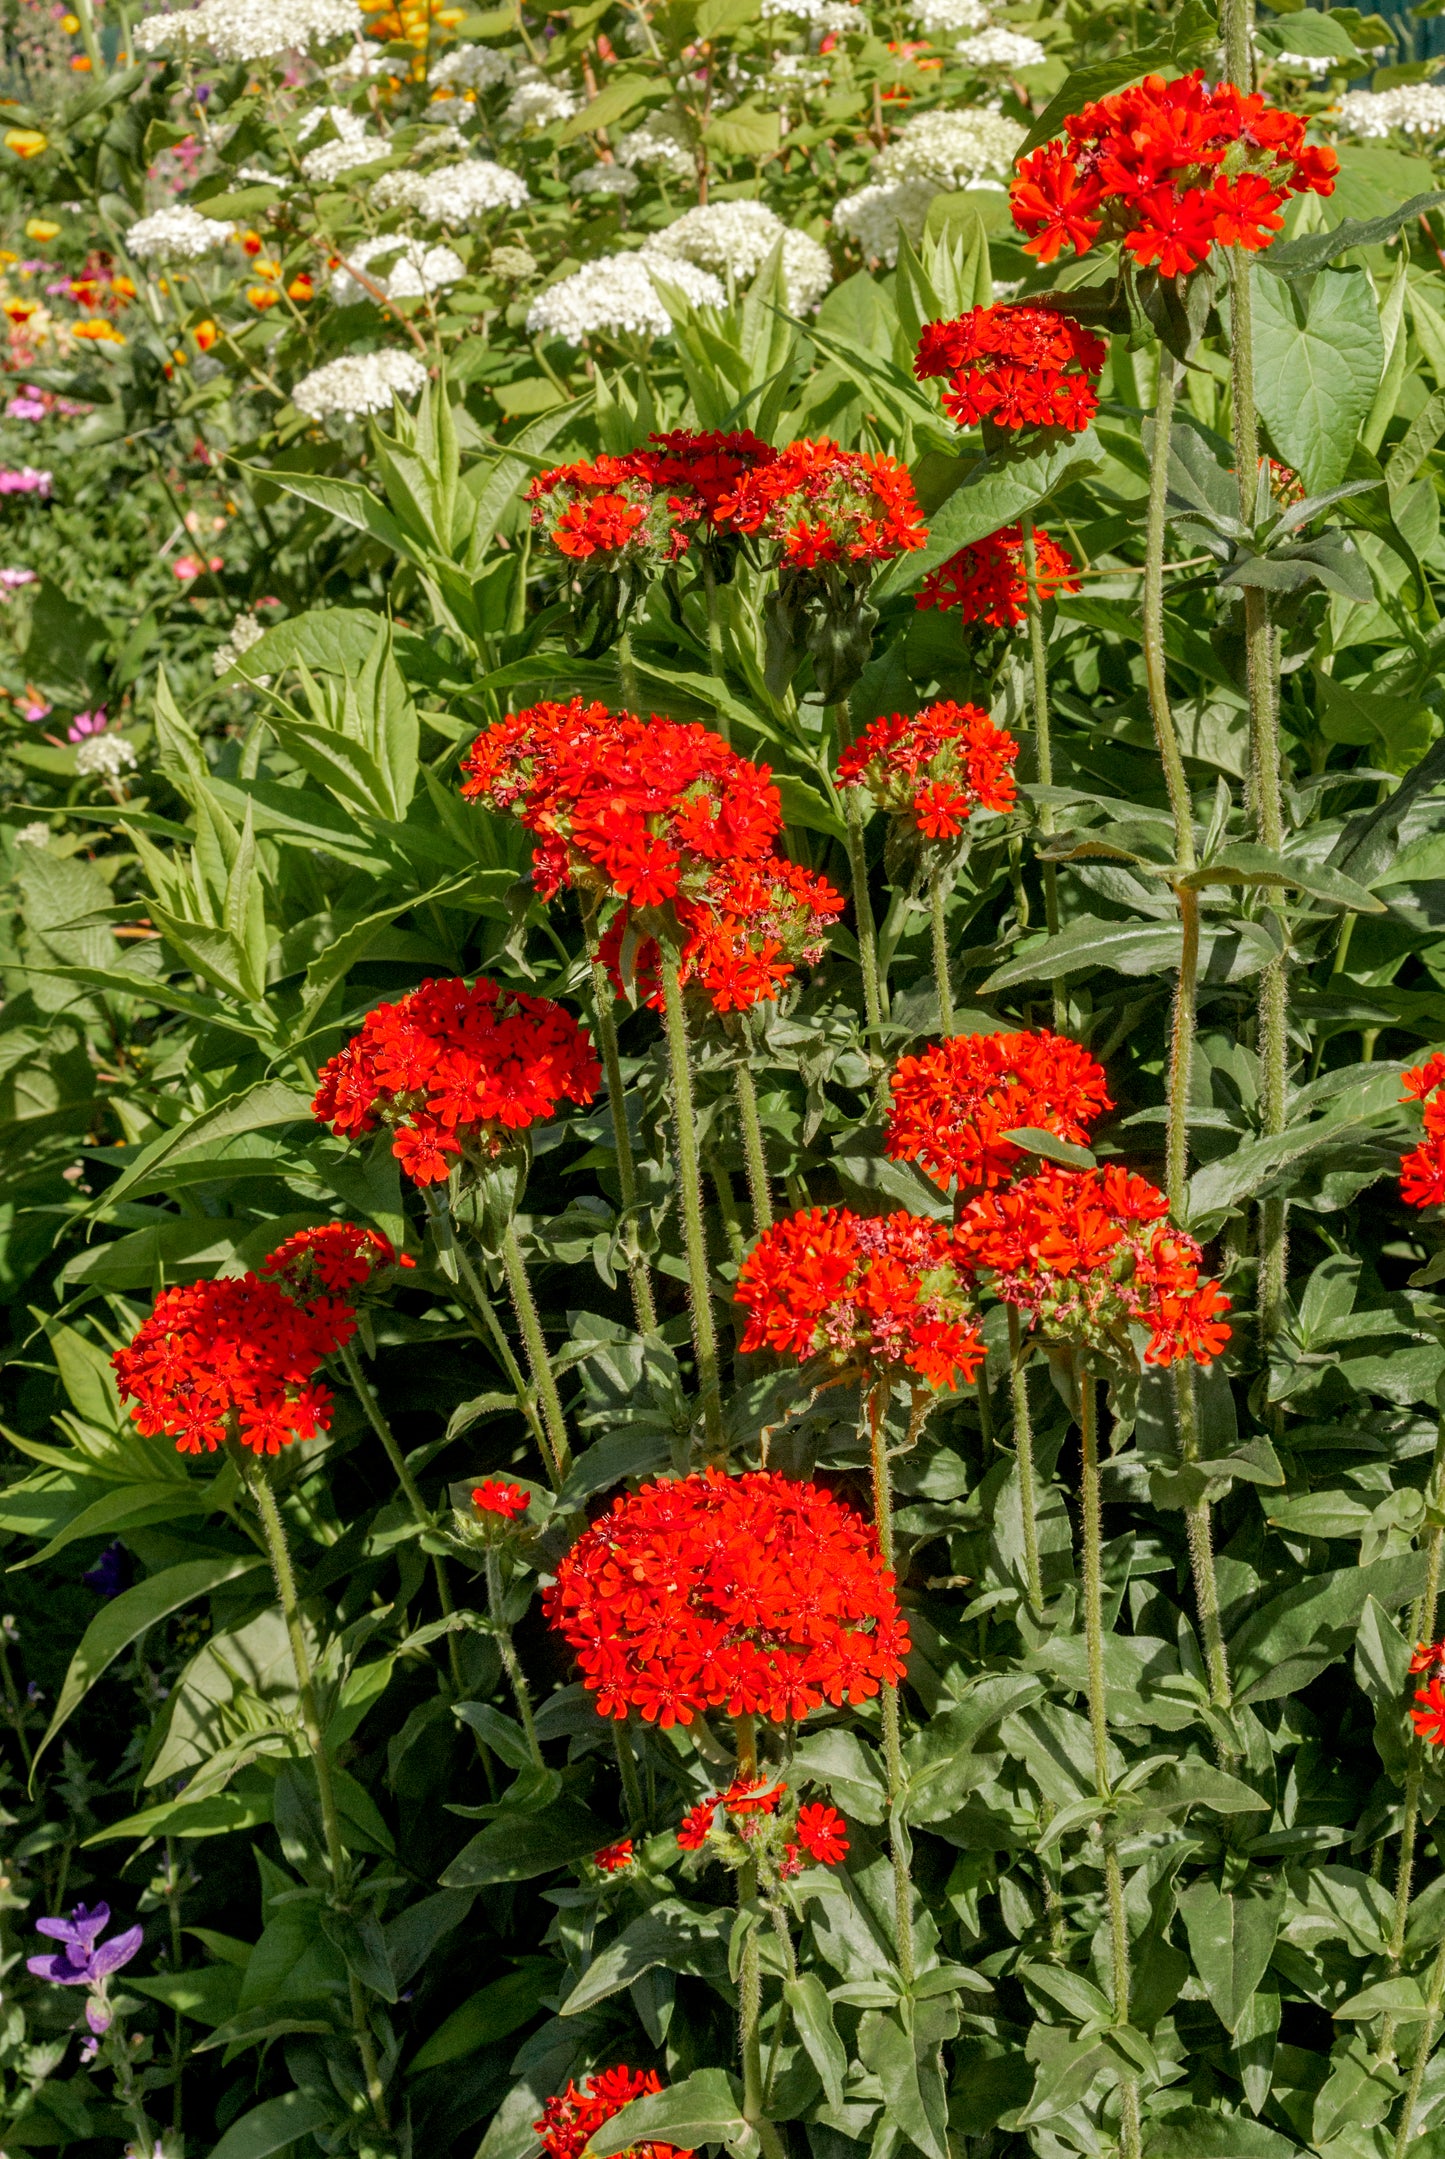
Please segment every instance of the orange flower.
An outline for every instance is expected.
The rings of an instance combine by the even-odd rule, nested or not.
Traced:
[[[280,295],[269,286],[254,286],[247,289],[246,297],[252,308],[259,312],[263,312],[278,304]]]
[[[304,304],[314,299],[314,284],[309,274],[302,272],[293,279],[286,288],[288,296],[295,303]]]
[[[220,334],[216,323],[211,318],[206,318],[196,325],[193,332],[195,342],[199,350],[208,353],[216,343]]]
[[[72,326],[73,334],[80,339],[98,342],[108,342],[122,347],[128,340],[108,319],[95,318],[78,321]]]

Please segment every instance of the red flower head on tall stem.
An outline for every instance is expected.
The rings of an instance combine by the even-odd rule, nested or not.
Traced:
[[[677,899],[673,909],[685,937],[678,956],[679,980],[707,1000],[707,1007],[720,1015],[749,1009],[761,1002],[773,1002],[801,964],[815,965],[823,955],[831,922],[842,913],[847,902],[823,877],[779,856],[754,865],[723,866],[714,871],[697,900]],[[617,912],[599,947],[619,997],[628,993],[622,972],[624,953],[629,952],[631,982],[646,1003],[660,1011],[663,1002],[658,941],[635,930],[630,908]]]
[[[861,1217],[845,1209],[813,1209],[785,1218],[764,1233],[740,1269],[735,1296],[750,1316],[740,1347],[746,1354],[766,1347],[803,1360],[819,1357],[837,1372],[873,1380],[892,1374],[932,1388],[952,1388],[960,1377],[971,1382],[985,1356],[972,1284],[960,1265],[950,1229],[934,1220],[898,1212],[885,1217]]]
[[[588,2076],[580,2086],[570,2080],[564,2092],[545,2101],[543,2116],[532,2125],[550,2159],[580,2159],[594,2133],[633,2100],[664,2089],[656,2071],[635,2071],[622,2064]],[[692,2149],[654,2142],[644,2142],[627,2148],[620,2159],[673,2159],[676,2153],[688,2154]]]
[[[714,514],[717,522],[745,535],[774,543],[785,567],[812,570],[824,563],[853,564],[878,563],[925,545],[926,529],[907,469],[890,456],[847,451],[830,441],[801,441],[790,444],[768,463],[756,466],[720,497]]]
[[[322,1068],[312,1111],[342,1137],[360,1137],[385,1126],[393,1135],[392,1149],[407,1175],[419,1184],[440,1182],[465,1157],[479,1164],[496,1157],[506,1140],[553,1114],[562,1100],[585,1104],[593,1098],[601,1073],[587,1032],[560,1005],[480,979],[470,985],[458,980],[428,981],[394,1005],[381,1005],[368,1014],[358,1034]]]
[[[1016,628],[1026,620],[1027,586],[1023,555],[1021,526],[1016,523],[966,547],[925,576],[916,601],[919,609],[960,610],[964,623],[980,623],[996,628]],[[1079,590],[1075,565],[1068,553],[1046,533],[1034,527],[1036,585],[1042,601]]]
[[[949,378],[942,399],[945,411],[965,428],[988,423],[1013,430],[1049,425],[1075,433],[1088,427],[1099,404],[1093,383],[1108,356],[1104,342],[1054,307],[1008,303],[974,309],[956,320],[930,322],[922,330],[913,368],[918,379]]]
[[[1018,742],[976,706],[943,700],[910,715],[896,714],[875,719],[839,759],[837,773],[839,786],[865,785],[878,805],[907,823],[918,839],[934,841],[958,839],[975,809],[1005,814],[1015,806],[1016,790],[1012,769],[1018,755]]]
[[[1200,1276],[1201,1250],[1196,1242],[1167,1222],[1168,1201],[1153,1185],[1116,1165],[1080,1172],[1045,1165],[1038,1173],[1008,1187],[979,1194],[965,1207],[956,1232],[961,1257],[1001,1300],[1018,1308],[1046,1338],[1094,1351],[1117,1363],[1137,1364],[1133,1330],[1147,1334],[1142,1361],[1165,1366],[1187,1356],[1206,1366],[1221,1353],[1232,1332],[1222,1317],[1229,1304],[1215,1281]]]
[[[261,1262],[261,1273],[276,1280],[304,1303],[320,1295],[335,1295],[354,1302],[356,1294],[366,1289],[374,1277],[396,1270],[414,1268],[415,1262],[401,1253],[382,1234],[353,1223],[331,1222],[294,1233]]]
[[[600,1713],[622,1719],[634,1708],[647,1723],[687,1725],[709,1708],[781,1722],[802,1717],[823,1703],[862,1702],[902,1675],[910,1638],[871,1525],[818,1486],[762,1470],[733,1477],[711,1469],[679,1480],[660,1481],[618,1498],[567,1553],[543,1599],[547,1618],[571,1646]]]
[[[1420,1100],[1423,1112],[1424,1136],[1420,1145],[1402,1158],[1400,1166],[1401,1195],[1408,1204],[1422,1208],[1445,1203],[1445,1054],[1436,1052],[1422,1065],[1404,1073],[1404,1101]]]
[[[111,1357],[122,1394],[135,1401],[134,1420],[144,1436],[173,1435],[180,1453],[214,1452],[229,1438],[259,1455],[274,1455],[292,1442],[318,1437],[328,1429],[333,1398],[316,1376],[324,1359],[351,1338],[357,1322],[347,1298],[318,1296],[300,1305],[275,1282],[249,1274],[163,1290],[128,1346]]]
[[[621,457],[607,456],[550,469],[537,476],[527,488],[533,526],[544,535],[551,547],[571,564],[593,568],[656,567],[687,552],[687,534],[670,514],[665,496],[656,489],[647,453],[633,452]]]
[[[1025,1151],[1005,1136],[1011,1131],[1032,1128],[1078,1145],[1086,1144],[1095,1120],[1112,1106],[1102,1068],[1086,1050],[1067,1038],[1041,1031],[954,1036],[900,1062],[890,1078],[891,1106],[886,1129],[886,1152],[894,1159],[916,1161],[941,1188],[993,1187],[1012,1177]]]
[[[751,473],[776,461],[778,453],[750,431],[704,431],[676,429],[648,436],[648,448],[632,453],[645,467],[650,484],[663,499],[673,525],[682,529],[689,543],[725,543],[735,537],[717,517],[718,505]]]
[[[1331,194],[1339,164],[1332,151],[1304,145],[1306,122],[1226,83],[1208,89],[1198,71],[1168,82],[1156,75],[1089,106],[1065,122],[1066,142],[1046,145],[1021,161],[1011,192],[1014,221],[1027,236],[1024,250],[1049,264],[1067,248],[1085,254],[1100,236],[1120,242],[1140,268],[1154,268],[1165,279],[1189,275],[1218,244],[1256,251],[1267,246],[1282,228],[1281,208],[1292,193]]]

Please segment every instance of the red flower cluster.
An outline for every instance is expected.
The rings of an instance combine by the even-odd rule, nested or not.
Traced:
[[[622,1839],[594,1853],[593,1862],[601,1871],[609,1875],[626,1869],[631,1866],[634,1856],[633,1839]]]
[[[1016,628],[1026,619],[1027,585],[1023,563],[1021,526],[1016,523],[964,548],[924,578],[917,598],[918,609],[961,610],[964,622],[980,622],[996,628]],[[1077,568],[1069,554],[1046,533],[1034,527],[1036,582],[1041,600],[1078,591]]]
[[[622,1719],[635,1707],[646,1722],[686,1725],[709,1707],[781,1721],[803,1716],[823,1703],[859,1702],[902,1675],[910,1638],[871,1526],[820,1487],[764,1471],[732,1477],[711,1469],[680,1480],[656,1482],[619,1498],[574,1544],[543,1597],[545,1615],[571,1645],[600,1713]]]
[[[927,534],[908,471],[892,457],[842,450],[835,442],[800,440],[789,445],[767,464],[756,466],[719,500],[714,516],[745,536],[758,536],[778,546],[784,566],[811,570],[825,563],[881,562],[925,545]]]
[[[587,1032],[559,1004],[508,990],[485,977],[469,985],[458,979],[428,981],[394,1005],[381,1005],[368,1014],[359,1033],[322,1068],[312,1112],[341,1136],[358,1137],[386,1125],[393,1133],[393,1153],[418,1185],[442,1181],[462,1155],[496,1156],[504,1136],[552,1115],[561,1100],[585,1103],[593,1098],[601,1073]]]
[[[715,733],[699,725],[636,717],[575,699],[569,704],[544,703],[497,723],[476,739],[465,762],[464,795],[516,815],[537,838],[533,877],[545,899],[571,883],[625,902],[603,941],[603,956],[621,993],[619,965],[625,938],[642,936],[634,968],[650,1001],[659,1002],[657,943],[632,927],[632,911],[670,904],[683,934],[682,970],[723,1013],[772,998],[799,963],[815,963],[844,901],[825,880],[772,852],[783,819],[770,771],[739,756]]]
[[[480,1511],[491,1514],[510,1522],[525,1514],[530,1505],[530,1496],[523,1488],[498,1479],[489,1479],[471,1491],[472,1504]]]
[[[580,2087],[570,2080],[564,2093],[547,2099],[542,2118],[532,2125],[551,2159],[580,2159],[594,2133],[632,2100],[664,2089],[656,2071],[635,2071],[622,2064],[590,2076]],[[645,2143],[629,2147],[621,2159],[668,2159],[675,2150],[691,2151],[692,2147],[677,2147],[659,2143]]]
[[[839,1865],[849,1849],[845,1820],[833,1808],[820,1803],[810,1803],[800,1808],[795,1827],[796,1840],[816,1860],[825,1865]]]
[[[669,508],[676,520],[688,524],[718,523],[719,505],[750,472],[774,462],[778,453],[749,430],[730,432],[678,429],[649,436],[650,449],[632,453],[645,466],[651,485],[667,494]]]
[[[1200,1278],[1200,1245],[1167,1222],[1168,1201],[1152,1184],[1118,1166],[1076,1172],[1049,1165],[1008,1188],[979,1194],[966,1206],[955,1233],[962,1262],[987,1278],[995,1294],[1025,1312],[1048,1337],[1102,1350],[1133,1361],[1128,1330],[1140,1326],[1150,1333],[1144,1361],[1165,1366],[1187,1355],[1206,1366],[1220,1353],[1232,1332],[1222,1317],[1229,1304],[1215,1281]]]
[[[1006,814],[1015,804],[1016,792],[1012,769],[1018,755],[1018,744],[1008,732],[997,727],[978,706],[942,700],[914,714],[877,718],[839,758],[837,775],[840,786],[865,784],[879,806],[905,819],[929,841],[958,838],[975,808]]]
[[[1408,1668],[1409,1674],[1414,1675],[1424,1671],[1433,1673],[1445,1669],[1445,1640],[1432,1643],[1418,1642],[1412,1655]]]
[[[1005,1137],[1011,1131],[1030,1127],[1078,1145],[1086,1144],[1094,1120],[1111,1106],[1103,1069],[1087,1051],[1066,1037],[1042,1031],[952,1037],[900,1062],[890,1078],[892,1101],[886,1129],[886,1151],[893,1159],[917,1161],[931,1179],[946,1190],[955,1180],[959,1188],[993,1187],[1011,1178],[1025,1151]]]
[[[1011,190],[1014,221],[1029,236],[1024,249],[1048,264],[1067,247],[1082,255],[1102,233],[1123,243],[1138,265],[1169,279],[1195,270],[1215,244],[1262,250],[1282,227],[1281,207],[1291,193],[1331,194],[1339,162],[1332,151],[1304,145],[1305,121],[1227,83],[1209,90],[1198,72],[1170,81],[1154,76],[1092,105],[1065,122],[1066,142],[1048,144],[1022,161]]]
[[[933,1388],[954,1387],[959,1376],[970,1382],[985,1357],[972,1285],[961,1266],[951,1230],[932,1220],[899,1212],[883,1217],[861,1217],[845,1209],[814,1209],[790,1216],[764,1232],[740,1270],[735,1295],[750,1315],[740,1346],[745,1353],[766,1347],[803,1359],[819,1356],[839,1370],[869,1375],[906,1370]]]
[[[262,1274],[278,1279],[294,1295],[306,1302],[322,1294],[346,1296],[366,1288],[374,1275],[390,1268],[413,1269],[415,1261],[395,1249],[389,1240],[378,1232],[348,1222],[331,1222],[295,1233],[262,1261]]]
[[[1439,1676],[1434,1676],[1426,1687],[1416,1692],[1414,1699],[1416,1706],[1411,1708],[1410,1714],[1417,1735],[1428,1743],[1439,1746],[1445,1745],[1445,1686]]]
[[[319,1297],[303,1307],[274,1282],[249,1274],[163,1290],[129,1345],[111,1357],[121,1391],[138,1405],[132,1414],[142,1435],[173,1434],[180,1453],[215,1452],[229,1437],[258,1454],[274,1455],[291,1442],[317,1437],[328,1428],[332,1397],[315,1376],[323,1360],[352,1336],[356,1321],[349,1301]]]
[[[789,1789],[786,1784],[760,1778],[747,1782],[738,1779],[723,1793],[696,1805],[686,1813],[675,1834],[680,1850],[695,1851],[704,1848],[715,1824],[718,1806],[740,1825],[738,1833],[752,1844],[762,1821],[776,1814]],[[850,1848],[844,1819],[832,1808],[817,1802],[800,1806],[792,1822],[783,1824],[779,1851],[775,1842],[772,1855],[781,1875],[797,1874],[801,1867],[800,1850],[824,1865],[840,1865]]]
[[[816,965],[825,950],[829,924],[842,913],[847,902],[822,876],[777,856],[757,866],[723,867],[710,877],[699,900],[676,899],[673,908],[686,936],[680,954],[679,979],[705,993],[717,1013],[748,1009],[763,1000],[772,1001],[799,964]],[[645,1002],[661,1010],[660,950],[655,939],[643,936],[632,957],[632,978]],[[599,948],[619,996],[627,994],[621,971],[625,941],[638,938],[626,907],[615,916]]]
[[[1025,304],[978,307],[957,320],[933,322],[923,328],[913,368],[919,380],[945,376],[951,378],[942,398],[944,409],[965,428],[987,422],[1012,429],[1047,425],[1082,432],[1096,414],[1098,399],[1090,376],[1098,376],[1108,352],[1105,343],[1056,308]]]
[[[554,468],[539,475],[527,488],[534,526],[545,531],[556,551],[576,562],[595,559],[593,567],[616,567],[624,560],[659,564],[680,559],[697,539],[716,537],[718,505],[750,472],[775,460],[778,453],[750,431],[724,432],[679,429],[649,437],[649,447]]]
[[[1419,1099],[1423,1107],[1424,1137],[1421,1145],[1401,1159],[1401,1195],[1407,1203],[1421,1208],[1445,1202],[1445,1091],[1445,1054],[1436,1052],[1423,1065],[1405,1072],[1403,1100]]]

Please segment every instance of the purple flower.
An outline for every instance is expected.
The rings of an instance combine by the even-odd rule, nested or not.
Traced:
[[[106,708],[101,707],[91,711],[82,711],[75,716],[67,731],[67,739],[73,742],[79,742],[90,736],[105,732],[108,724]]]
[[[93,1566],[81,1575],[81,1583],[107,1598],[113,1598],[130,1586],[131,1570],[128,1551],[120,1540],[115,1540],[103,1550]],[[70,732],[70,740],[79,739],[73,726]]]
[[[59,1985],[98,1984],[128,1963],[139,1952],[144,1934],[140,1924],[102,1944],[97,1940],[111,1919],[108,1905],[102,1903],[90,1909],[78,1904],[68,1918],[42,1918],[36,1922],[37,1931],[62,1944],[61,1951],[27,1959],[27,1969],[34,1975]]]
[[[38,397],[27,392],[11,398],[5,406],[6,417],[16,420],[29,421],[40,421],[46,417],[46,406]]]

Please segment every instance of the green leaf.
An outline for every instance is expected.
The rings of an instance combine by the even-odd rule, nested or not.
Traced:
[[[977,461],[930,519],[927,546],[897,559],[874,584],[875,596],[882,597],[909,591],[962,548],[1035,512],[1061,485],[1080,476],[1080,468],[1101,463],[1104,452],[1091,427],[1040,448],[996,454]]]
[[[213,2148],[211,2159],[266,2159],[328,2124],[331,2118],[331,2110],[318,2093],[295,2090],[261,2104],[232,2125]]]
[[[238,2006],[242,1977],[241,1972],[232,1964],[222,1963],[191,1971],[170,1972],[153,1978],[127,1977],[125,1988],[153,1999],[201,2024],[214,2028],[229,2020]]]
[[[1109,922],[1084,914],[1055,937],[1043,939],[1019,957],[1006,962],[983,983],[980,994],[989,996],[1023,983],[1058,979],[1087,968],[1106,967],[1128,976],[1149,976],[1178,972],[1182,950],[1182,931],[1174,923]],[[1277,956],[1277,948],[1264,930],[1254,923],[1242,922],[1226,925],[1204,925],[1200,935],[1200,980],[1233,981],[1257,974]]]
[[[1066,118],[1088,104],[1122,88],[1146,74],[1161,72],[1167,75],[1180,73],[1193,58],[1201,57],[1218,36],[1214,11],[1199,0],[1186,0],[1175,19],[1171,38],[1151,42],[1135,51],[1075,68],[1038,116],[1015,156],[1019,159],[1060,132]]]
[[[1299,1692],[1312,1679],[1350,1651],[1368,1599],[1373,1596],[1387,1610],[1398,1608],[1419,1593],[1424,1579],[1424,1554],[1412,1553],[1375,1561],[1371,1565],[1337,1570],[1298,1583],[1247,1617],[1228,1646],[1236,1700],[1242,1703],[1276,1700]]]
[[[24,1559],[12,1563],[10,1571],[21,1571],[47,1561],[73,1542],[93,1537],[113,1538],[132,1528],[213,1513],[218,1505],[212,1485],[171,1478],[148,1483],[126,1485],[81,1509],[41,1550]]]
[[[946,2110],[942,2080],[934,2060],[922,2059],[915,2038],[895,2012],[868,2010],[859,2025],[858,2050],[864,2062],[882,2084],[885,2109],[907,2138],[931,2159],[948,2159]]]
[[[1179,1898],[1194,1967],[1218,2016],[1231,2033],[1235,2033],[1270,1961],[1284,1910],[1284,1894],[1225,1893],[1207,1879],[1194,1882]]]
[[[261,482],[293,495],[341,521],[381,541],[388,550],[416,563],[426,559],[385,505],[363,484],[333,476],[288,472],[240,464],[238,469],[254,482]]]
[[[848,2057],[835,2025],[827,1991],[816,1972],[806,1971],[784,1983],[784,1997],[805,2050],[822,2082],[829,2106],[842,2106]]]
[[[595,1957],[560,2008],[562,2016],[578,2016],[634,1982],[643,1973],[661,1964],[671,1971],[720,1979],[726,1976],[728,1965],[727,1943],[734,1916],[731,1912],[702,1912],[674,1898],[666,1898],[633,1921]]]
[[[111,1208],[141,1182],[151,1177],[158,1166],[198,1152],[225,1138],[290,1123],[312,1121],[311,1098],[283,1081],[268,1078],[229,1096],[209,1110],[170,1129],[148,1145],[104,1196]]]
[[[556,1991],[559,1967],[550,1958],[527,1958],[515,1970],[481,1989],[455,2009],[417,2052],[406,2068],[408,2076],[447,2064],[500,2041],[530,2022],[540,2009],[544,1997]]]
[[[1374,247],[1390,239],[1404,227],[1445,202],[1445,193],[1428,193],[1417,196],[1382,215],[1368,220],[1345,220],[1330,231],[1310,234],[1272,246],[1255,257],[1257,265],[1280,278],[1308,277],[1356,247]]]
[[[1369,413],[1385,362],[1378,307],[1370,282],[1363,270],[1321,270],[1306,298],[1279,278],[1267,277],[1257,268],[1253,271],[1255,384],[1258,406],[1276,452],[1299,472],[1312,494],[1336,485],[1347,473],[1361,425]]]
[[[596,97],[564,123],[557,136],[559,143],[566,144],[585,134],[611,127],[642,103],[668,95],[666,78],[633,74],[613,78],[607,81]]]
[[[35,1753],[35,1766],[81,1701],[109,1667],[142,1633],[190,1602],[266,1565],[260,1554],[215,1554],[172,1567],[121,1593],[90,1623],[73,1655],[51,1721]]]
[[[475,1888],[493,1883],[532,1880],[598,1851],[614,1840],[617,1832],[574,1801],[564,1798],[534,1813],[510,1817],[505,1815],[489,1824],[463,1848],[441,1877],[442,1887]]]
[[[641,2143],[659,2141],[689,2150],[708,2142],[725,2142],[732,2150],[757,2151],[757,2139],[742,2115],[741,2087],[735,2079],[719,2067],[696,2070],[679,2083],[631,2102],[593,2133],[587,2148],[593,2159],[609,2159]]]
[[[1331,904],[1366,913],[1387,913],[1384,903],[1339,871],[1295,857],[1287,857],[1251,843],[1237,843],[1227,846],[1193,872],[1180,879],[1180,883],[1200,890],[1212,885],[1294,888]]]
[[[1144,2159],[1295,2159],[1305,2148],[1266,2125],[1242,2115],[1225,2116],[1200,2106],[1172,2110],[1149,2130],[1144,2147]]]

